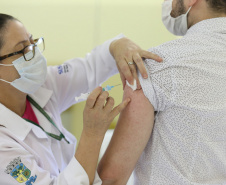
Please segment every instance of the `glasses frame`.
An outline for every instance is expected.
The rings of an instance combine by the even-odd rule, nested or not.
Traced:
[[[34,39],[34,44],[31,44],[27,46],[23,49],[19,51],[8,54],[0,57],[0,61],[15,55],[21,54],[22,53],[25,60],[25,61],[29,61],[34,58],[35,54],[35,49],[34,49],[38,44],[41,39],[43,43],[43,52],[45,49],[45,44],[44,39],[45,38],[41,37],[37,39]],[[26,48],[31,47],[32,45],[33,51],[33,57],[31,59],[27,60],[25,56],[26,53],[25,52]]]

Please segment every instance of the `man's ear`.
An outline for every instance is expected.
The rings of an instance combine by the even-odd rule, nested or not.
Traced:
[[[190,7],[195,5],[199,0],[188,0],[188,4],[186,4]]]

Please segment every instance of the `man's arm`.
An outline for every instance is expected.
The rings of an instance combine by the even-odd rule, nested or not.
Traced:
[[[99,164],[98,169],[99,175],[103,182],[103,185],[111,184],[120,185],[125,185],[127,182],[135,166],[147,143],[150,137],[152,130],[154,122],[154,109],[150,102],[145,96],[142,89],[133,92],[132,89],[126,86],[123,99],[130,98],[131,100],[130,104],[122,111],[112,138],[110,143],[104,155]]]

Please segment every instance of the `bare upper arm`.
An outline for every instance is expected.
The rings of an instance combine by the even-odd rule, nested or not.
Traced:
[[[108,148],[101,161],[99,165],[98,170],[99,174],[103,181],[103,184],[108,184],[104,182],[107,178],[109,183],[110,184],[125,184],[130,176],[134,168],[150,137],[152,130],[154,122],[154,111],[153,107],[149,101],[145,96],[142,90],[137,90],[133,92],[127,85],[124,92],[124,99],[130,97],[131,101],[129,105],[124,109],[120,116],[111,141]]]

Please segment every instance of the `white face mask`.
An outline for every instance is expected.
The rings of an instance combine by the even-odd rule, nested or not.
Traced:
[[[9,83],[17,89],[27,94],[32,94],[40,88],[40,86],[44,84],[46,78],[47,72],[47,63],[45,58],[39,50],[37,47],[35,50],[35,54],[34,58],[29,61],[25,61],[24,57],[22,56],[11,63],[14,63],[12,64],[0,64],[0,65],[7,66],[14,66],[18,72],[20,76],[20,78],[15,80],[11,82],[5,81],[7,80],[0,79],[1,80],[5,82]],[[26,54],[27,55],[33,55],[31,51]]]
[[[162,19],[163,23],[168,30],[169,31],[173,34],[179,36],[184,36],[186,33],[188,29],[187,20],[187,15],[192,7],[190,7],[186,13],[187,14],[183,14],[175,18],[174,18],[170,15],[172,11],[172,4],[173,0],[165,0],[162,5]]]

